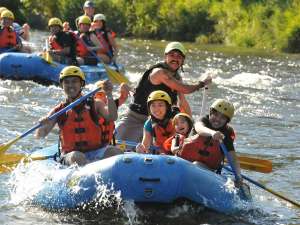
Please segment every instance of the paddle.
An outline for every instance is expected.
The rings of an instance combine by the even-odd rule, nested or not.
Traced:
[[[108,76],[112,83],[118,84],[125,83],[129,83],[129,80],[122,74],[114,70],[108,66],[103,62],[102,61],[100,57],[98,57],[96,53],[93,51],[89,50],[87,45],[86,44],[83,40],[79,38],[79,42],[80,40],[82,43],[95,58],[100,62],[102,62],[102,63],[108,75]]]
[[[259,172],[264,173],[271,173],[272,171],[272,162],[269,160],[267,160],[256,158],[245,156],[238,155],[237,157],[240,163],[241,168],[247,170]],[[226,158],[225,161],[226,162],[227,162]]]
[[[53,60],[49,52],[49,48],[48,39],[46,39],[45,42],[45,53],[44,51],[41,55],[41,58],[47,62],[48,63],[52,65],[53,63],[54,65]]]
[[[283,199],[296,206],[299,208],[300,208],[300,204],[295,201],[292,200],[280,194],[269,188],[268,188],[264,185],[244,175],[242,175],[243,178],[253,184],[269,192],[282,199]],[[232,170],[226,166],[224,166],[225,169],[231,172],[232,172]]]
[[[264,173],[270,173],[272,170],[272,163],[271,161],[262,159],[245,156],[237,156],[237,157],[239,160],[241,168],[247,170],[259,172]],[[126,146],[135,147],[136,147],[137,143],[135,142],[130,141],[116,140],[117,143],[121,149],[125,150],[126,148]],[[156,148],[154,146],[150,146],[151,150],[152,150]]]
[[[71,109],[90,96],[94,94],[100,90],[102,88],[96,88],[96,89],[81,97],[64,108],[50,116],[49,119],[49,120],[53,120],[67,111]],[[41,123],[39,123],[33,127],[22,134],[4,144],[0,145],[0,160],[2,156],[6,156],[2,154],[9,149],[8,148],[22,138],[33,132],[35,130],[41,126]]]
[[[16,165],[22,161],[25,163],[38,160],[43,160],[56,157],[54,156],[56,155],[47,156],[31,157],[21,154],[5,154],[0,156],[5,156],[5,158],[0,158],[0,173],[2,173],[11,172],[16,166]]]
[[[237,172],[237,168],[236,168],[234,163],[233,158],[228,151],[224,143],[222,142],[221,141],[220,146],[224,154],[227,159],[230,166],[233,174],[235,178],[235,181],[239,181],[241,179],[238,174]],[[239,190],[241,191],[242,198],[244,199],[248,199],[250,195],[250,192],[248,188],[248,191],[246,191],[244,186],[246,186],[242,184],[239,186]]]

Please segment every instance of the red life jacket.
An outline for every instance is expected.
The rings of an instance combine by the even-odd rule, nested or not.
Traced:
[[[107,121],[103,117],[99,118],[99,124],[102,130],[102,143],[105,144],[109,144],[112,142],[114,134],[115,125],[114,121]],[[97,92],[94,96],[94,99],[98,99],[102,100],[106,105],[107,103],[107,98],[105,94],[106,93],[99,91],[101,92]]]
[[[95,109],[85,102],[68,111],[63,115],[58,118],[58,125],[60,129],[60,134],[61,148],[63,153],[67,153],[73,151],[77,151],[86,152],[97,149],[103,146],[102,139],[102,130],[93,115],[96,115]],[[65,103],[62,103],[55,107],[56,112],[61,109],[65,107]]]
[[[193,136],[193,137],[186,139],[181,150],[180,150],[178,155],[183,158],[190,161],[198,161],[203,163],[209,167],[210,169],[217,170],[220,166],[222,162],[224,157],[220,149],[219,148],[219,143],[216,141],[212,141],[211,137],[206,137],[198,135]]]
[[[56,37],[55,35],[51,35],[51,37],[50,35],[48,39],[49,41],[50,49],[53,50],[61,50],[64,48],[56,41]]]
[[[17,38],[17,34],[12,27],[4,27],[4,28],[0,30],[0,48],[2,48],[15,47],[17,44],[18,43]]]
[[[163,144],[168,138],[174,135],[175,131],[173,124],[171,120],[169,120],[167,125],[165,128],[157,124],[156,123],[153,127],[153,137],[154,141],[153,142],[154,146],[160,147],[162,151],[163,150],[164,153],[169,153],[164,149]]]

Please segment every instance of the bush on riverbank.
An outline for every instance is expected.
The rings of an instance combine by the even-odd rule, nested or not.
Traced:
[[[296,53],[300,52],[300,16],[298,15],[300,11],[300,2],[296,0],[289,0],[285,1],[277,0],[168,0],[161,1],[155,0],[94,0],[96,7],[96,13],[103,13],[107,15],[108,21],[108,25],[121,36],[157,39],[177,40],[186,41],[193,41],[206,44],[215,43],[219,43],[232,46],[267,49]],[[50,1],[38,0],[2,0],[0,6],[6,6],[14,11],[19,21],[23,22],[24,18],[28,18],[28,22],[33,28],[42,29],[47,29],[47,20],[51,17],[56,16],[71,23],[71,26],[75,29],[74,19],[83,13],[82,8],[84,0],[54,0]]]

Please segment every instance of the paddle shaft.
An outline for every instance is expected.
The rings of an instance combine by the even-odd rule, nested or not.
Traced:
[[[300,208],[300,204],[295,201],[292,200],[280,194],[258,182],[244,175],[242,175],[243,178],[253,184],[269,192],[282,199],[283,199],[296,206],[299,208]],[[224,166],[225,169],[231,172],[232,172],[232,170],[226,166]]]
[[[224,143],[220,143],[220,146],[224,154],[227,159],[230,166],[231,167],[236,181],[240,179],[240,178],[237,173],[233,160],[233,159],[229,153]]]
[[[119,73],[119,70],[116,63],[114,62],[113,62],[115,66],[118,71],[118,72],[112,69],[104,63],[102,59],[93,51],[88,49],[88,47],[86,43],[80,38],[79,39],[79,40],[86,48],[98,61],[98,62],[102,63],[112,83],[116,83],[118,84],[125,83],[129,83],[129,80],[123,75]]]
[[[102,88],[98,88],[81,97],[76,100],[61,110],[55,113],[48,117],[49,120],[52,120],[58,117],[66,112],[79,104],[83,101],[85,100],[92,95],[99,91]],[[22,138],[26,136],[32,132],[33,131],[42,126],[42,124],[40,123],[38,124],[27,131],[21,135],[20,134],[20,138]]]

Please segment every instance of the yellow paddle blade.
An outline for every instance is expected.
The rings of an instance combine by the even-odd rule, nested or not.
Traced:
[[[12,171],[16,166],[25,156],[26,155],[20,154],[1,154],[0,157],[0,173],[6,173]]]
[[[54,156],[45,156],[31,157],[21,154],[4,154],[0,155],[0,173],[4,173],[12,171],[17,165],[19,163],[22,161],[25,163],[38,160],[44,160],[52,157]]]
[[[17,142],[21,137],[22,136],[19,136],[15,138],[14,139],[9,141],[6,143],[0,145],[0,157],[1,155],[2,154],[8,150],[10,146]]]
[[[247,170],[259,172],[264,173],[268,173],[272,172],[272,162],[268,160],[261,159],[245,156],[237,156],[240,163],[241,168]],[[225,161],[226,163],[226,158]]]
[[[47,52],[43,52],[41,55],[41,58],[47,62],[47,63],[52,64],[53,64],[53,60],[51,54],[50,56],[49,52],[45,51]]]
[[[112,83],[118,84],[125,83],[129,83],[129,80],[122,74],[114,70],[108,66],[104,64],[103,64],[106,71],[108,75],[108,76]]]

